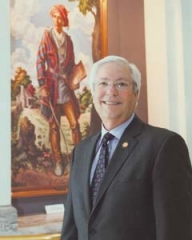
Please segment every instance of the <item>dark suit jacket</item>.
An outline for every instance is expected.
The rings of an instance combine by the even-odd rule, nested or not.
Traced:
[[[99,191],[95,207],[91,211],[90,204],[90,189],[89,185],[91,164],[94,157],[95,146],[100,134],[95,135],[83,141],[74,149],[73,156],[68,197],[66,207],[61,240],[151,240],[192,240],[192,170],[187,148],[185,142],[178,134],[161,128],[153,127],[144,123],[136,116],[123,134],[108,167]]]

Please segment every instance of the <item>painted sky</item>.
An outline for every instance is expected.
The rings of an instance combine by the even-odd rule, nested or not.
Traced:
[[[72,2],[65,0],[61,1],[51,0],[32,0],[28,1],[24,0],[10,0],[10,13],[11,43],[11,77],[15,76],[15,69],[19,66],[25,69],[29,74],[31,79],[34,86],[38,86],[36,74],[36,58],[38,46],[44,30],[48,27],[52,26],[52,22],[49,13],[51,6],[55,4],[61,4],[65,5],[69,12],[69,29],[64,30],[71,36],[74,46],[75,58],[76,64],[81,59],[85,65],[87,71],[88,73],[92,65],[92,55],[91,51],[92,31],[94,23],[94,19],[91,13],[84,16],[79,11],[78,6],[77,8],[78,1]],[[87,78],[82,82],[83,86],[87,82]]]

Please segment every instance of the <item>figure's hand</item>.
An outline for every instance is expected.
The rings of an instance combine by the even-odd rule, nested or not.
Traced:
[[[76,84],[70,83],[70,88],[73,90],[75,90],[79,88],[80,86],[80,84]]]
[[[49,101],[50,95],[48,90],[46,86],[42,86],[39,90],[39,94],[41,99],[44,99],[44,101]]]
[[[49,93],[47,89],[48,88],[43,88],[40,90],[40,94],[42,97],[49,98]]]

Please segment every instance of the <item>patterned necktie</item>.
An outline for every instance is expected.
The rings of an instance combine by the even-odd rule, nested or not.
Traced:
[[[98,162],[95,171],[92,181],[91,188],[91,200],[92,206],[94,205],[99,188],[104,175],[107,167],[109,158],[108,141],[113,140],[111,139],[115,137],[114,136],[108,132],[104,136],[101,143],[101,147]]]

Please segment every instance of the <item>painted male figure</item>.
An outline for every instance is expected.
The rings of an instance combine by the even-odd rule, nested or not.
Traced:
[[[78,103],[74,93],[74,90],[80,86],[72,86],[69,77],[75,64],[73,46],[71,38],[64,30],[64,27],[69,27],[68,13],[66,9],[63,5],[55,5],[51,8],[50,13],[53,23],[53,27],[46,29],[41,40],[38,51],[37,60],[37,76],[40,87],[40,92],[42,97],[41,106],[41,112],[45,118],[49,121],[51,146],[53,154],[55,166],[54,171],[57,176],[61,176],[63,173],[63,166],[60,142],[60,133],[59,129],[60,119],[62,115],[66,116],[69,122],[70,127],[72,131],[72,138],[74,145],[75,145],[81,141],[80,127],[78,121],[80,114]]]

